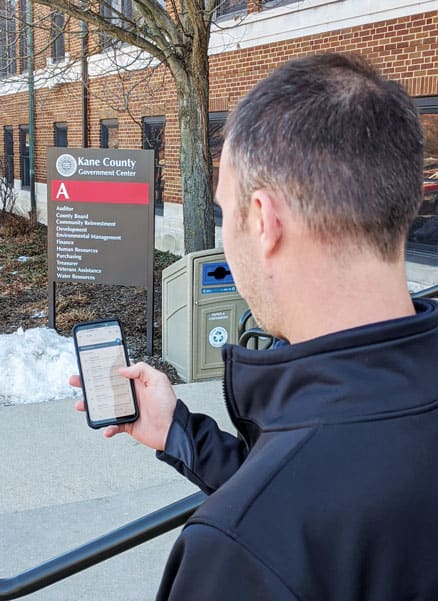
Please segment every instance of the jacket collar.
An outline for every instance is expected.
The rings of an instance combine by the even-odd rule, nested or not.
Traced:
[[[438,305],[433,301],[422,299],[415,301],[416,315],[368,325],[339,332],[294,345],[290,344],[273,350],[256,351],[233,345],[225,345],[222,352],[225,363],[224,391],[231,419],[251,447],[261,431],[296,428],[305,425],[381,418],[433,402],[438,398],[436,373],[438,368]]]

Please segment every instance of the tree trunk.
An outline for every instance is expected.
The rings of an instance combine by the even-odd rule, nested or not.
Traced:
[[[191,65],[184,73],[180,72],[179,77],[175,78],[177,91],[181,140],[180,149],[180,162],[182,185],[185,249],[185,253],[213,248],[215,242],[212,183],[212,163],[208,140],[208,57],[207,52],[200,48],[198,53],[193,49],[191,59]]]

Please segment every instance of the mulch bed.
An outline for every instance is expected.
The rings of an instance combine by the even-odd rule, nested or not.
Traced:
[[[146,310],[147,292],[144,288],[62,282],[57,284],[56,305],[56,328],[59,334],[70,337],[73,325],[77,322],[103,318],[111,315],[119,317],[124,327],[130,355],[132,361],[145,361],[167,374],[172,383],[181,382],[174,368],[161,358],[161,271],[179,257],[166,252],[155,251],[154,282],[154,319],[153,356],[146,356]],[[39,223],[35,228],[24,218],[5,213],[0,215],[0,334],[14,333],[20,326],[24,329],[47,326],[48,322],[47,234],[47,228]]]

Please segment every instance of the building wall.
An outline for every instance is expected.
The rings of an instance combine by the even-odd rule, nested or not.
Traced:
[[[358,3],[350,0],[304,0],[299,2],[261,13],[256,4],[249,5],[249,14],[244,18],[225,21],[212,34],[210,65],[210,111],[230,111],[243,94],[276,67],[291,58],[326,51],[351,51],[363,54],[387,76],[402,83],[413,96],[438,95],[438,3],[427,1],[417,3],[388,0],[379,3],[371,1]],[[95,75],[90,79],[89,140],[91,147],[100,147],[100,123],[102,119],[117,118],[119,126],[119,147],[140,148],[142,143],[141,117],[164,115],[166,120],[164,215],[156,218],[157,247],[183,253],[178,118],[174,86],[171,77],[162,67],[157,69],[133,50],[125,50],[132,63],[129,71],[109,76],[100,74],[111,72],[111,56],[94,56],[90,61],[90,73]],[[45,203],[46,147],[53,145],[54,122],[67,122],[69,147],[82,146],[81,86],[77,75],[64,73],[58,75],[55,83],[45,76],[37,74],[36,107],[36,161],[35,166],[39,215],[43,222],[46,217]],[[19,190],[19,125],[28,123],[27,92],[23,83],[8,87],[0,82],[0,156],[3,152],[3,126],[14,126],[15,168],[16,185]],[[20,193],[22,210],[29,210],[29,193],[24,191]],[[68,47],[69,56],[78,54],[78,41],[76,37]],[[123,89],[130,91],[129,111],[124,109]],[[47,60],[38,59],[42,71]],[[435,8],[424,12],[418,12],[422,7]],[[220,229],[217,240],[220,246]]]

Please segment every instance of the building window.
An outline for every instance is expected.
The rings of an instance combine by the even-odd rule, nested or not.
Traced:
[[[228,113],[226,112],[209,112],[209,145],[212,158],[213,168],[213,194],[216,190],[219,170],[219,165],[223,142],[223,128],[225,124]],[[215,203],[214,209],[216,225],[222,225],[222,217],[220,207]]]
[[[13,126],[4,126],[4,176],[8,184],[12,186],[14,185],[14,151],[13,130]]]
[[[132,0],[121,0],[121,4],[120,9],[121,7],[121,12],[124,16],[126,20],[126,21],[130,21],[132,19],[133,15],[133,11]],[[123,27],[123,23],[122,21],[122,25]]]
[[[20,125],[20,167],[21,187],[25,189],[30,187],[30,173],[29,150],[29,125]]]
[[[216,17],[220,17],[237,13],[240,13],[247,10],[247,0],[221,0],[218,4],[216,11]]]
[[[108,22],[112,22],[112,15],[111,2],[110,1],[106,2],[102,2],[100,5],[100,15]],[[104,31],[100,31],[100,44],[101,50],[104,50],[110,46],[111,46],[113,38],[112,39],[111,35]]]
[[[425,138],[424,169],[424,200],[409,232],[407,243],[407,259],[416,262],[438,266],[438,97],[415,98],[419,113]]]
[[[15,21],[15,0],[7,0],[0,3],[0,77],[4,77],[16,73],[16,44]]]
[[[257,0],[258,5],[268,9],[282,6],[287,5],[298,5],[295,10],[300,10],[304,7],[301,6],[303,0]],[[309,8],[331,3],[336,2],[343,1],[341,0],[308,0],[305,7],[306,9]]]
[[[28,57],[29,53],[28,48],[27,15],[27,0],[19,0],[19,13],[20,31],[19,36],[20,58],[20,72],[23,73],[28,70]]]
[[[129,22],[133,20],[133,7],[132,0],[105,0],[100,3],[100,14],[105,20],[107,22],[122,28],[127,29],[131,28]],[[109,33],[101,30],[100,37],[100,42],[101,50],[104,50],[120,42]]]
[[[107,119],[101,121],[101,142],[100,147],[103,148],[118,149],[118,119]]]
[[[65,59],[65,40],[64,31],[65,21],[64,14],[59,12],[53,12],[51,20],[51,57],[53,62],[59,62]]]
[[[142,145],[143,149],[147,149],[154,150],[154,198],[155,214],[163,215],[163,203],[164,181],[163,172],[165,164],[165,120],[164,116],[153,117],[143,118],[143,136]]]
[[[267,8],[273,8],[287,4],[295,4],[301,1],[299,0],[259,0],[260,4]]]
[[[54,123],[54,145],[57,147],[68,147],[68,128],[67,123],[63,122],[64,123]]]

